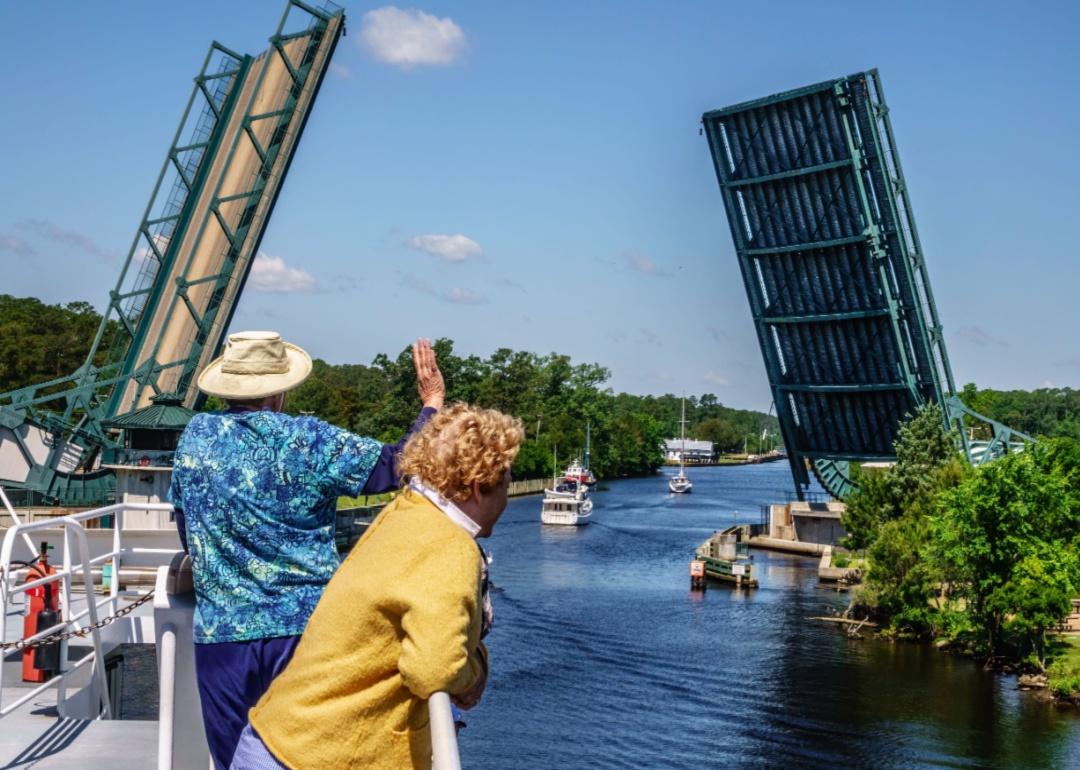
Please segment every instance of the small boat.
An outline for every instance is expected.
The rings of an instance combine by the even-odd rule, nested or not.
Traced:
[[[680,465],[678,474],[670,479],[669,478],[668,486],[671,493],[680,494],[686,494],[691,492],[693,487],[692,483],[686,475],[684,459],[685,451],[685,427],[686,423],[685,412],[685,397],[682,403],[681,432],[682,451],[680,451],[679,460]]]
[[[680,472],[669,480],[668,484],[670,492],[677,494],[687,494],[692,492],[693,485],[681,467]]]
[[[589,497],[587,484],[576,480],[570,481],[554,478],[553,488],[545,489],[542,503],[541,520],[543,524],[570,526],[578,526],[587,524],[593,507],[593,502]],[[557,453],[553,467],[558,468]]]
[[[580,485],[576,482],[560,482],[552,489],[545,489],[545,493],[551,497],[559,497],[570,498],[574,497],[578,494]],[[584,493],[587,497],[587,488]]]
[[[563,482],[568,483],[574,483],[592,487],[596,485],[597,480],[590,468],[591,446],[591,423],[586,424],[586,439],[583,463],[576,457],[563,472]]]
[[[563,478],[565,482],[582,484],[588,486],[592,486],[596,484],[596,480],[592,472],[577,459],[575,458],[567,468],[563,472]]]
[[[570,526],[579,526],[588,524],[594,502],[589,498],[584,485],[578,485],[574,492],[546,489],[542,503],[541,520],[543,524]]]
[[[692,564],[691,575],[698,573],[713,579],[734,584],[738,587],[758,587],[758,581],[754,562],[749,555],[749,544],[750,528],[746,525],[737,525],[715,533],[695,550],[695,560]],[[694,565],[700,565],[695,571]]]

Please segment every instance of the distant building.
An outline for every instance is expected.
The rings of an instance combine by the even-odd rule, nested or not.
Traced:
[[[684,462],[689,463],[711,462],[714,458],[713,442],[687,439],[685,441],[677,438],[665,440],[665,452],[667,461],[678,462],[682,453]]]

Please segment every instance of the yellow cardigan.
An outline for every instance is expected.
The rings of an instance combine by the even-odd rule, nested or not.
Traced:
[[[308,623],[293,658],[249,715],[251,724],[273,754],[291,770],[354,768],[396,770],[431,767],[431,742],[426,699],[435,692],[464,693],[474,687],[486,666],[486,652],[481,645],[481,555],[472,537],[425,498],[407,489],[380,514],[333,577]]]

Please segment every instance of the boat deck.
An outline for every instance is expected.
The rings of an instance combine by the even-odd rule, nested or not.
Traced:
[[[55,694],[43,693],[40,707],[18,709],[0,723],[0,770],[31,768],[35,770],[145,770],[156,763],[158,732],[158,723],[154,721],[108,720],[90,721],[56,717],[55,712]]]
[[[59,717],[57,710],[57,689],[53,687],[45,690],[30,702],[0,719],[0,770],[31,768],[35,770],[145,770],[157,764],[158,722],[154,720],[115,719],[111,720],[87,720]],[[0,664],[0,675],[3,681],[3,703],[12,703],[39,685],[21,682],[21,652],[9,652]],[[22,621],[21,605],[8,608],[6,642],[21,637]],[[90,653],[90,647],[73,644],[68,650],[72,661]],[[151,605],[142,605],[132,614],[136,617],[150,619],[153,611]],[[73,610],[78,611],[85,607],[85,597],[77,593],[73,598]],[[70,697],[77,686],[68,690]]]

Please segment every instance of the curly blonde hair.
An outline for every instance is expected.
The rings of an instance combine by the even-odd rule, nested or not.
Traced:
[[[441,410],[416,434],[407,442],[401,454],[398,466],[401,476],[418,478],[435,489],[448,500],[463,502],[469,498],[475,483],[485,492],[492,490],[499,484],[516,457],[524,437],[524,431],[520,420],[495,410],[478,408],[462,403],[456,403]]]

